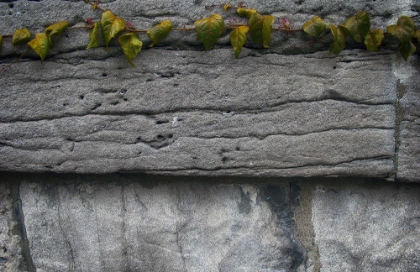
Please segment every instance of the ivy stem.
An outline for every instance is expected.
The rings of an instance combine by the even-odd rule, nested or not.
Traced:
[[[69,29],[73,29],[71,30],[76,29],[91,29],[95,26],[91,25],[88,25],[84,26],[74,26],[67,28]]]
[[[103,9],[99,6],[99,2],[91,3],[90,0],[84,0],[84,2],[92,6],[94,8],[92,9],[97,9],[103,12],[107,11]]]
[[[31,48],[27,48],[19,57],[12,62],[5,66],[1,68],[0,72],[3,72],[10,68],[11,66],[18,62],[28,53]]]

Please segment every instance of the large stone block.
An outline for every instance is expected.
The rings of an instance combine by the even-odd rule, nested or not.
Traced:
[[[48,178],[42,181],[29,180],[21,183],[20,192],[32,261],[38,271],[220,271],[290,271],[304,268],[304,250],[294,238],[294,227],[290,217],[291,213],[288,189],[285,184],[268,187],[246,184],[217,184],[197,180],[190,182],[160,182],[161,178],[147,179],[122,179],[114,176],[99,180],[93,176],[80,181],[72,179],[71,183],[62,180],[58,183]],[[282,207],[278,216],[271,204]]]
[[[261,50],[249,41],[239,59],[234,59],[226,31],[214,50],[205,53],[194,32],[175,31],[156,48],[147,50],[148,38],[144,37],[145,48],[135,61],[137,68],[131,68],[115,42],[108,53],[103,48],[84,50],[88,42],[86,29],[67,31],[65,36],[55,39],[55,46],[42,64],[33,53],[2,73],[0,84],[0,171],[101,173],[120,172],[142,172],[178,175],[311,176],[357,176],[418,181],[419,134],[416,124],[416,115],[403,110],[408,104],[401,96],[401,86],[410,91],[405,97],[413,109],[418,108],[415,79],[419,76],[417,56],[413,56],[408,64],[403,64],[399,53],[384,49],[378,53],[362,51],[360,46],[350,42],[350,49],[335,57],[328,55],[329,39],[317,43],[301,33],[274,33],[271,49]],[[385,28],[403,14],[417,19],[418,7],[415,1],[383,2],[349,1],[249,1],[244,4],[275,16],[288,18],[296,29],[316,13],[336,25],[359,10],[367,10],[371,15],[373,28]],[[1,33],[11,33],[18,28],[27,27],[33,32],[41,31],[47,25],[67,19],[71,25],[83,24],[84,19],[101,15],[81,1],[14,1],[0,3]],[[221,8],[208,8],[204,6],[225,2],[187,1],[103,1],[102,5],[140,28],[148,28],[164,19],[171,19],[175,26],[192,26],[194,21],[215,12],[223,13],[227,20],[234,15],[234,11],[224,13]],[[1,55],[2,62],[9,62],[25,48],[15,47],[5,38]]]

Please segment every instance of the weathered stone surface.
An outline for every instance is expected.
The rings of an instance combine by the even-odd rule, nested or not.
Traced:
[[[274,185],[269,187],[242,184],[211,184],[204,181],[160,183],[159,178],[147,181],[153,183],[152,187],[147,183],[113,177],[98,182],[95,177],[88,178],[81,182],[56,183],[49,179],[42,181],[24,181],[20,187],[21,197],[32,260],[38,271],[219,271],[290,271],[304,268],[304,251],[293,239],[293,223],[283,224],[278,219],[291,219],[288,204],[288,189],[282,185]],[[278,216],[271,208],[272,203],[280,205],[282,216]]]
[[[15,202],[12,187],[16,187],[17,184],[12,184],[11,180],[7,181],[0,179],[0,249],[0,271],[24,271],[25,266],[23,260],[21,252],[21,238],[20,238],[17,224],[14,211]]]
[[[20,225],[25,231],[13,236],[16,244],[10,242],[10,231],[0,233],[0,243],[7,246],[7,264],[11,271],[131,271],[295,271],[301,272],[334,271],[419,271],[420,253],[418,246],[420,239],[420,184],[386,183],[371,180],[351,179],[298,179],[292,180],[252,178],[221,179],[217,178],[176,178],[130,175],[82,175],[44,175],[5,176],[0,186],[19,185],[18,197],[22,202]],[[11,213],[11,197],[6,196],[3,207]],[[1,219],[8,224],[16,220],[4,212]],[[18,245],[20,238],[28,242],[24,249]],[[16,257],[11,258],[9,249],[13,249]],[[25,249],[27,257],[20,257]],[[31,268],[27,269],[26,263],[31,263]]]
[[[395,62],[395,69],[396,75],[399,79],[398,90],[398,123],[399,127],[397,129],[398,143],[398,159],[397,157],[398,167],[397,178],[401,180],[410,181],[420,181],[420,94],[419,90],[420,84],[420,78],[419,76],[420,66],[418,62],[411,63]]]
[[[418,77],[418,57],[410,58],[411,70],[403,72],[399,67],[401,60],[397,53],[385,50],[377,53],[349,49],[337,57],[329,56],[327,50],[330,40],[315,42],[302,34],[273,34],[272,48],[265,50],[256,49],[252,43],[247,44],[239,60],[234,59],[226,33],[213,51],[205,53],[194,32],[174,32],[156,48],[146,51],[148,40],[144,37],[145,47],[135,62],[137,68],[131,69],[115,42],[109,53],[102,48],[85,51],[88,38],[86,30],[67,31],[56,43],[45,63],[33,59],[31,55],[2,73],[0,103],[0,171],[103,173],[127,171],[181,175],[326,176],[368,176],[418,182],[417,166],[418,134],[415,114],[400,118],[399,113],[406,103],[398,97],[402,77],[410,76],[405,88],[413,91],[406,98],[416,96],[414,79]],[[373,28],[384,28],[403,14],[417,18],[418,6],[415,1],[394,2],[336,1],[248,1],[246,5],[275,16],[288,18],[298,28],[314,14],[322,15],[328,22],[339,23],[359,10],[367,10],[371,15]],[[14,1],[9,3],[0,3],[1,32],[11,33],[18,28],[27,27],[33,32],[40,31],[49,24],[66,19],[72,25],[81,24],[88,17],[99,18],[100,13],[92,10],[81,1]],[[175,26],[192,26],[194,21],[222,9],[205,9],[205,5],[220,4],[226,2],[186,1],[108,1],[102,5],[140,28],[147,28],[164,19],[171,19]],[[12,47],[6,37],[0,57],[3,63],[8,62],[25,49]],[[349,48],[362,48],[350,42]],[[224,13],[227,20],[234,14]]]
[[[100,76],[104,71],[103,64],[99,61],[96,68],[90,67],[70,66],[66,69],[58,68],[62,65],[52,61],[43,64],[36,62],[16,64],[29,72],[20,75],[19,92],[5,92],[1,94],[3,102],[1,132],[3,145],[1,149],[2,169],[18,171],[99,172],[130,171],[171,172],[179,174],[195,172],[202,174],[252,174],[292,176],[303,175],[359,175],[387,177],[393,172],[395,110],[392,104],[396,99],[395,82],[388,79],[393,76],[388,54],[368,57],[378,59],[370,63],[363,59],[369,55],[355,51],[333,59],[321,57],[324,53],[306,56],[289,56],[267,55],[239,60],[242,64],[228,58],[229,50],[219,49],[208,53],[188,52],[152,51],[145,58],[150,57],[139,75],[128,68],[105,70],[106,77]],[[16,75],[9,69],[2,81],[5,86],[11,85]],[[155,69],[158,54],[169,57]],[[69,73],[76,77],[89,77],[92,79],[63,80]],[[201,53],[205,65],[193,64]],[[54,75],[42,72],[41,65],[46,69],[56,71]],[[212,70],[199,72],[198,68],[204,69],[213,62]],[[34,84],[35,78],[43,78],[42,82]],[[348,92],[350,86],[357,87],[354,92]],[[108,65],[120,65],[114,61]],[[125,77],[123,87],[120,78]]]
[[[420,251],[418,246],[420,239],[420,190],[418,186],[388,184],[384,185],[374,184],[348,184],[344,186],[338,186],[331,184],[319,184],[314,192],[312,211],[313,224],[315,232],[315,240],[319,250],[319,254],[322,267],[320,271],[420,271]]]

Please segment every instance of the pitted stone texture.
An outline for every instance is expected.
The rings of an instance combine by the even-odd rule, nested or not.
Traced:
[[[377,183],[351,184],[347,183],[344,187],[331,184],[319,184],[315,190],[312,205],[312,215],[315,234],[315,240],[319,250],[320,261],[322,266],[321,271],[401,271],[414,272],[420,270],[420,251],[418,245],[420,241],[420,187],[416,185],[389,184],[381,185]]]
[[[207,52],[153,50],[143,56],[144,65],[134,70],[124,66],[125,60],[121,58],[106,62],[84,59],[79,65],[63,64],[62,60],[75,58],[79,53],[57,56],[55,61],[20,63],[3,74],[2,85],[11,91],[0,93],[2,100],[0,132],[2,146],[0,150],[1,169],[17,171],[42,171],[96,173],[124,171],[145,171],[151,173],[218,175],[310,176],[347,175],[389,177],[394,170],[394,140],[396,84],[389,55],[349,51],[336,58],[329,58],[325,52],[301,56],[285,56],[271,54],[234,60],[229,58],[230,50],[220,49]],[[20,81],[19,85],[14,84],[17,74]]]
[[[283,225],[279,223],[279,217],[262,196],[274,198],[276,193],[272,191],[264,195],[260,193],[260,186],[232,184],[211,184],[204,182],[183,182],[159,183],[159,178],[144,183],[110,177],[98,183],[93,175],[82,182],[72,179],[70,183],[49,181],[26,181],[21,184],[20,190],[30,250],[34,265],[38,271],[227,271],[289,271],[303,268],[304,254],[291,238],[293,231],[293,225]],[[287,188],[282,185],[274,185],[282,193],[279,197],[285,208],[283,212],[289,218],[288,207]]]

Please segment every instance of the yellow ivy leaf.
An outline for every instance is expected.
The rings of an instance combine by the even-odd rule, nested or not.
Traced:
[[[247,26],[238,26],[240,27],[236,27],[230,34],[230,39],[233,49],[236,58],[238,58],[243,46],[246,42],[247,41],[247,37],[246,36],[249,30],[249,27]]]
[[[95,22],[94,27],[90,30],[89,35],[90,42],[86,48],[87,49],[95,48],[98,47],[98,39],[99,25],[100,27],[99,22]]]
[[[28,42],[28,44],[35,52],[37,54],[40,56],[42,62],[44,60],[51,46],[49,38],[45,33],[37,33],[34,39]]]
[[[315,37],[319,37],[325,29],[326,28],[326,24],[325,21],[318,16],[314,16],[311,20],[309,20],[303,25],[303,29],[305,33],[309,34],[311,36]]]
[[[334,38],[334,42],[331,45],[329,49],[330,54],[331,53],[338,54],[345,48],[345,46],[346,35],[343,28],[345,27],[341,26],[336,27],[335,25],[331,24],[330,23],[329,27],[331,31]]]
[[[164,20],[159,24],[153,27],[147,31],[147,36],[154,42],[148,47],[152,47],[156,44],[167,37],[169,33],[172,29],[172,24],[170,20]]]
[[[223,8],[224,8],[224,11],[227,11],[230,7],[231,9],[231,4],[225,4]]]
[[[198,20],[194,22],[195,27],[198,37],[203,43],[206,51],[210,50],[216,43],[224,31],[224,21],[222,17],[218,14],[213,14],[209,17]]]
[[[365,46],[366,44],[367,50],[376,52],[379,51],[379,47],[381,44],[384,38],[384,34],[383,30],[370,30],[370,32],[365,36],[364,41]]]
[[[141,50],[143,44],[139,37],[137,33],[132,32],[130,33],[124,34],[119,37],[118,40],[123,51],[123,52],[129,61],[131,66],[135,67],[134,63],[132,61],[138,54]]]
[[[66,21],[62,21],[49,26],[45,30],[46,35],[49,37],[50,41],[50,42],[52,45],[51,38],[54,35],[62,35],[62,33],[66,30],[68,26],[68,22]]]
[[[255,9],[242,8],[238,8],[237,11],[238,15],[242,17],[245,17],[249,19],[252,15],[253,14],[257,12]]]
[[[107,50],[109,51],[109,47],[108,46],[111,39],[115,38],[118,34],[126,28],[126,26],[125,22],[122,18],[115,16],[110,10],[106,10],[108,11],[103,12],[101,19],[102,36],[103,36]]]
[[[269,48],[271,40],[271,35],[273,28],[272,28],[274,21],[275,20],[273,16],[269,15],[263,16],[256,12],[251,15],[251,16],[249,20],[249,31],[251,35],[252,40],[257,44],[264,47],[265,48]]]
[[[21,45],[27,43],[30,39],[31,34],[29,30],[26,28],[22,29],[19,29],[14,32],[12,39],[12,43],[14,46]]]

